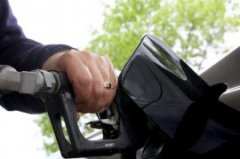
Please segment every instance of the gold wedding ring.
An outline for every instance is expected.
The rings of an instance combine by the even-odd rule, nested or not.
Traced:
[[[103,87],[107,89],[111,89],[112,87],[112,83],[108,81],[106,81],[103,83]]]

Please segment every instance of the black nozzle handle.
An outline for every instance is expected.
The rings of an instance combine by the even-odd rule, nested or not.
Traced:
[[[65,75],[59,73],[59,77],[61,82],[61,88],[57,95],[53,97],[46,101],[46,108],[59,146],[61,153],[63,157],[81,157],[92,156],[111,155],[125,149],[128,144],[127,136],[124,130],[123,131],[124,127],[120,124],[120,128],[121,134],[118,138],[114,139],[107,139],[95,141],[90,141],[84,137],[79,129],[76,116],[77,114],[73,97],[71,90],[71,88]],[[64,135],[64,129],[62,125],[63,120],[65,123],[69,139]]]

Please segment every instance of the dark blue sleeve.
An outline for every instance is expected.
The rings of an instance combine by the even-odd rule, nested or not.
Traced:
[[[18,26],[16,18],[13,15],[7,0],[0,0],[0,64],[5,65],[10,65],[20,71],[25,70],[31,70],[41,68],[44,62],[52,55],[58,52],[71,49],[71,47],[66,45],[43,45],[33,40],[26,38],[22,31],[22,29]],[[2,97],[0,103],[5,109],[10,110],[17,110],[29,113],[40,113],[45,111],[43,104],[40,100],[26,95],[20,95],[15,93],[10,95]]]

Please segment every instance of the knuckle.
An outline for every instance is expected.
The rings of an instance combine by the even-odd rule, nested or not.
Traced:
[[[82,50],[81,55],[88,59],[93,59],[94,55],[93,53],[87,51],[83,51]]]
[[[107,61],[108,60],[108,56],[104,55],[102,56],[101,57],[101,58],[103,61]]]
[[[82,54],[84,61],[85,59],[85,63],[86,62],[89,64],[95,64],[96,63],[96,59],[94,54],[89,52],[85,52],[84,54],[83,52],[83,56]]]
[[[94,54],[96,59],[99,61],[105,62],[106,60],[107,55],[106,57],[106,55],[96,54]]]
[[[105,57],[105,61],[109,64],[111,64],[111,59],[107,56],[103,56]]]
[[[65,53],[65,57],[68,58],[73,58],[74,57],[75,59],[76,53],[77,52],[69,51]]]
[[[92,53],[90,52],[85,50],[80,52],[86,55],[90,55]]]
[[[83,85],[88,86],[92,84],[93,80],[92,76],[88,75],[87,75],[83,77],[82,82]]]
[[[99,55],[98,60],[101,64],[105,64],[106,63],[105,56],[100,56]]]
[[[62,55],[62,60],[66,62],[69,62],[70,60],[70,62],[76,58],[76,57],[75,53],[74,53],[70,51],[67,52]]]

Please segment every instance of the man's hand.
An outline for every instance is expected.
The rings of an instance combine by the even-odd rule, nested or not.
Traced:
[[[117,79],[115,75],[113,66],[109,58],[104,56],[100,56],[89,52],[81,51],[71,50],[64,52],[58,53],[50,57],[43,65],[42,69],[49,70],[54,70],[64,72],[66,73],[74,90],[76,107],[77,111],[84,113],[90,112],[88,113],[100,112],[104,111],[111,103],[115,95],[117,86]]]

